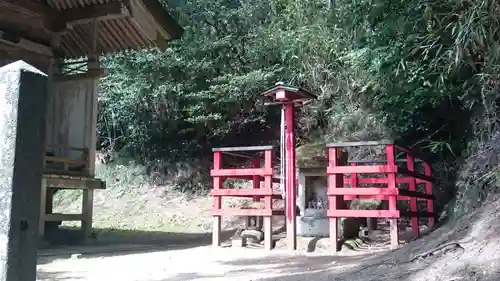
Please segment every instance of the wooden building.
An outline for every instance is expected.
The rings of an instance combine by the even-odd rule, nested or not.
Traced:
[[[98,83],[104,72],[99,63],[99,57],[129,49],[138,49],[156,47],[164,48],[169,41],[179,38],[184,31],[171,17],[159,0],[0,0],[0,66],[21,60],[37,68],[48,75],[48,90],[46,140],[46,151],[44,165],[39,231],[40,235],[44,234],[46,222],[81,221],[85,237],[91,237],[93,190],[106,188],[104,182],[94,177],[95,163]],[[79,189],[83,190],[82,214],[56,214],[52,212],[52,196],[59,189]]]

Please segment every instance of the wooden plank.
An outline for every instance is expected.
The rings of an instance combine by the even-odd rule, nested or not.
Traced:
[[[387,210],[327,210],[327,216],[331,218],[400,218],[400,211],[396,210],[395,211]]]
[[[327,192],[328,196],[345,195],[381,195],[390,196],[390,195],[397,196],[398,194],[398,190],[396,189],[382,188],[366,188],[362,187],[364,188],[331,188],[327,189]]]
[[[87,161],[80,160],[67,158],[63,157],[49,156],[45,156],[45,162],[54,162],[59,163],[74,164],[87,165]]]
[[[274,146],[247,146],[245,147],[227,147],[213,148],[212,151],[215,152],[219,151],[220,152],[233,152],[252,151],[261,151],[270,150],[274,149]]]
[[[409,170],[405,168],[398,168],[398,173],[399,173],[413,177],[419,179],[429,182],[436,182],[437,180],[436,178],[415,172]]]
[[[377,146],[393,144],[396,143],[392,140],[381,140],[379,141],[362,141],[344,142],[340,142],[330,143],[326,144],[326,147],[335,147],[339,148],[346,147],[367,146]]]
[[[361,174],[366,173],[364,174],[387,173],[395,173],[399,170],[397,166],[375,165],[373,166],[343,166],[327,167],[327,174],[341,174],[352,173]]]
[[[283,215],[283,211],[274,210],[258,209],[247,209],[229,208],[225,208],[227,209],[213,210],[212,211],[212,215],[215,216],[266,216],[279,215]]]
[[[105,189],[106,187],[105,182],[98,179],[78,179],[72,178],[56,177],[48,176],[44,175],[44,179],[46,180],[48,186],[53,188],[70,189]]]
[[[101,69],[97,70],[90,70],[84,73],[75,74],[69,75],[54,75],[53,79],[57,82],[61,82],[72,81],[90,79],[99,79],[106,76],[107,74],[106,70],[104,69]]]
[[[141,0],[142,3],[155,20],[157,24],[169,34],[169,39],[173,40],[174,39],[179,39],[183,33],[184,30],[177,23],[165,9],[157,0]]]
[[[428,194],[420,192],[407,190],[401,189],[399,189],[399,194],[403,196],[414,198],[423,199],[430,199],[434,200],[435,198],[435,196],[431,194]]]
[[[359,159],[361,160],[348,160],[349,165],[350,164],[352,163],[359,164],[387,164],[387,161],[385,160],[363,160]],[[406,163],[407,161],[407,159],[396,159],[395,162],[398,163]],[[423,160],[419,159],[415,159],[415,163],[424,162]]]
[[[425,211],[420,212],[402,211],[400,211],[401,218],[402,217],[424,217],[428,218],[432,217],[436,217],[436,213],[430,212],[423,212]]]
[[[99,21],[104,20],[109,20],[126,17],[131,14],[123,1],[119,0],[117,1],[90,5],[83,7],[78,7],[66,9],[58,12],[57,18],[53,18],[51,29],[54,32],[62,32],[74,25],[80,24],[84,24],[92,22],[95,20]]]
[[[249,176],[255,176],[253,175],[262,176],[267,176],[265,175],[271,176],[273,175],[273,171],[272,169],[262,168],[257,169],[251,168],[245,168],[243,169],[229,169],[211,170],[211,176],[214,177],[228,177]]]
[[[271,188],[271,190],[267,189],[214,189],[210,191],[210,195],[213,196],[224,196],[231,197],[229,196],[238,197],[242,197],[261,196],[265,196],[280,195],[279,193],[275,193]]]
[[[52,144],[45,144],[46,148],[54,148],[66,150],[72,150],[79,151],[88,152],[88,148],[78,147],[64,145]]]
[[[86,171],[77,171],[67,170],[48,168],[44,168],[43,171],[44,174],[48,174],[66,176],[64,175],[71,176],[80,177],[84,177],[88,176],[88,175]]]
[[[366,199],[372,199],[385,200],[389,200],[390,196],[388,195],[345,195],[343,196],[344,200]],[[398,201],[407,201],[414,197],[412,197],[400,195],[396,196],[396,197]],[[425,199],[417,198],[417,201],[426,201],[429,199]]]
[[[45,214],[44,217],[44,221],[54,222],[63,221],[81,221],[85,219],[85,216],[82,214],[66,214],[58,213],[55,213],[51,214]]]
[[[358,184],[387,184],[388,182],[388,178],[358,178]],[[397,183],[404,183],[406,184],[410,182],[410,181],[414,179],[410,177],[403,177],[405,178],[397,177],[396,179]],[[416,179],[417,184],[421,183],[425,183],[428,182],[420,179]]]

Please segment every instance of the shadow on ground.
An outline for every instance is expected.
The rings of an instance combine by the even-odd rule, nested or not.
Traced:
[[[85,257],[106,257],[131,254],[156,252],[161,251],[185,249],[210,245],[212,241],[211,233],[187,233],[133,230],[113,229],[95,229],[96,236],[88,245],[84,245],[74,240],[67,241],[75,236],[71,232],[79,232],[75,229],[64,229],[61,233],[60,239],[55,244],[47,245],[39,251],[39,264],[44,264],[56,259],[70,258],[73,254],[80,254]],[[225,241],[235,234],[235,230],[230,230],[221,232],[221,240]]]
[[[234,274],[234,277],[257,271],[268,277],[252,280],[269,281],[329,280],[342,281],[374,281],[383,280],[406,281],[422,280],[451,281],[460,280],[491,281],[500,280],[500,256],[499,252],[500,246],[498,234],[500,230],[499,216],[500,212],[500,200],[492,204],[481,212],[476,212],[462,219],[454,224],[445,225],[421,238],[410,242],[401,248],[380,253],[350,256],[346,255],[313,256],[299,255],[295,256],[285,255],[278,257],[269,257],[235,260],[223,262],[223,265],[232,266],[242,269],[224,273],[225,278]],[[219,277],[197,273],[184,273],[167,280],[171,281],[194,280]],[[458,248],[440,253],[435,250],[441,246],[453,242],[458,242],[464,249]],[[431,250],[436,251],[433,255],[427,256],[421,261],[410,261],[414,257]]]

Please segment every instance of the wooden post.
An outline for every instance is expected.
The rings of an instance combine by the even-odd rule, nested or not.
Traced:
[[[212,247],[219,247],[221,242],[221,215],[214,215],[213,218]],[[213,158],[214,166],[214,170],[220,170],[222,167],[222,153],[217,150],[214,154],[214,160]],[[213,190],[217,190],[222,188],[223,181],[221,177],[215,176],[213,179]],[[214,196],[213,203],[213,210],[221,210],[222,206],[221,197],[219,196]]]
[[[398,246],[399,244],[398,218],[390,218],[390,228],[391,246]],[[389,167],[396,167],[395,156],[395,144],[390,144],[386,145],[387,165]],[[388,189],[397,189],[396,174],[395,172],[391,172],[387,174],[388,180]],[[389,211],[397,211],[397,200],[396,196],[392,195],[389,198]]]
[[[88,243],[92,237],[92,228],[93,206],[93,200],[94,190],[89,188],[85,188],[87,189],[83,189],[82,204],[82,215],[83,213],[82,227],[84,234],[84,243]]]
[[[38,225],[38,237],[39,235],[41,241],[43,241],[45,232],[45,218],[46,210],[47,190],[47,180],[42,178],[41,186],[40,203],[40,213]]]
[[[253,189],[259,189],[260,187],[260,176],[256,175],[252,176],[252,181]],[[255,168],[259,168],[261,167],[259,158],[256,157],[252,159],[252,167]],[[256,202],[261,200],[259,198],[258,196],[254,196],[252,200]]]
[[[426,176],[431,177],[432,175],[431,165],[426,161],[424,161],[424,172]],[[433,199],[427,199],[427,211],[431,213],[434,213],[434,203]],[[426,193],[430,195],[432,195],[433,194],[432,183],[427,181],[426,183],[425,181]],[[434,218],[433,216],[428,218],[428,228],[431,229],[434,227],[435,223],[435,216]]]
[[[332,168],[340,166],[346,162],[347,158],[345,153],[340,148],[332,147],[328,149],[328,167]],[[339,229],[339,217],[329,217],[330,248],[335,252],[342,250],[338,247]],[[337,210],[342,208],[344,204],[343,196],[336,195],[334,196],[329,196],[328,199],[329,200],[328,205],[329,213],[333,213]],[[328,189],[332,190],[343,187],[343,174],[328,174]]]
[[[417,236],[421,235],[420,234],[418,218],[419,217],[413,216],[411,218],[411,225],[413,233]],[[408,153],[407,154],[407,169],[410,171],[415,172],[414,156]],[[417,198],[413,196],[409,198],[410,200],[409,204],[410,206],[410,210],[413,214],[413,212],[417,213]],[[409,190],[412,191],[416,191],[416,178],[412,176],[410,181],[409,182]]]
[[[263,221],[264,227],[263,225],[264,231],[264,248],[267,250],[271,250],[273,247],[272,231],[273,233],[272,224],[272,215],[270,216],[264,216]],[[268,169],[272,169],[272,150],[265,150],[265,159],[264,168]],[[264,197],[264,209],[272,211],[272,194]],[[264,183],[264,188],[267,190],[272,190],[272,175],[267,175],[269,176],[265,176]]]
[[[42,165],[44,148],[47,86],[45,74],[20,60],[9,65],[0,68],[0,106],[2,110],[0,117],[0,214],[0,281],[20,280],[25,281],[36,281],[37,254],[39,241],[40,204],[42,180]]]
[[[294,124],[294,112],[295,108],[293,103],[284,104],[285,109],[286,137],[286,211],[286,221],[287,243],[289,250],[296,250],[297,245],[296,232],[296,170],[295,147]]]
[[[96,125],[97,127],[98,103],[98,86],[100,79],[98,78],[92,78],[91,82],[91,93],[86,94],[86,99],[90,97],[90,104],[86,103],[85,107],[87,116],[85,124],[86,124],[85,131],[87,138],[85,143],[88,149],[87,159],[88,163],[86,166],[88,175],[92,177],[95,175],[95,159],[97,136]],[[93,28],[92,37],[92,54],[88,56],[88,71],[100,70],[99,55],[97,49],[97,42],[99,35],[99,22],[95,19],[92,24]]]

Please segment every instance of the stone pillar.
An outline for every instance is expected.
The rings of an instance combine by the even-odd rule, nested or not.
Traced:
[[[40,213],[40,201],[42,177],[42,166],[45,136],[46,84],[47,79],[46,75],[22,61],[18,61],[0,68],[0,232],[0,281],[35,281],[38,244],[38,221]]]

